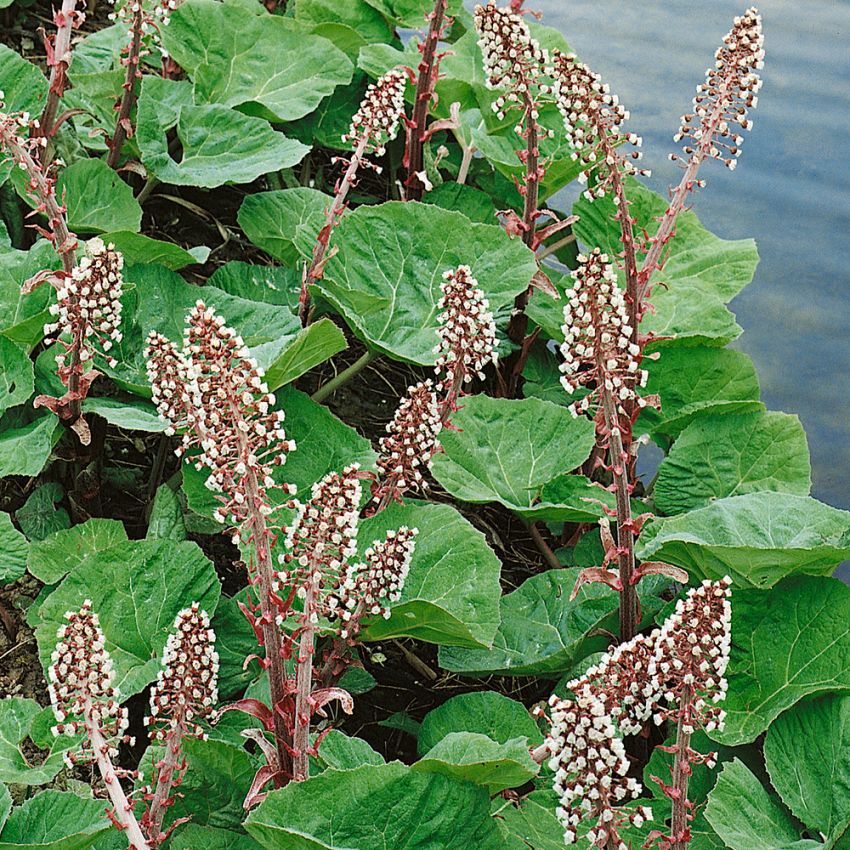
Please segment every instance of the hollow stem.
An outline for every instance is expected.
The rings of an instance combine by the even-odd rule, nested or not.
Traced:
[[[430,20],[429,27],[422,50],[422,57],[419,64],[412,119],[408,135],[408,146],[406,154],[407,166],[407,177],[405,182],[408,200],[421,200],[425,187],[417,175],[424,169],[423,158],[424,139],[428,110],[436,87],[438,69],[437,48],[443,28],[447,6],[447,0],[435,0],[434,8],[429,16]]]
[[[169,732],[165,740],[163,757],[157,765],[157,782],[148,812],[149,829],[153,840],[157,841],[161,832],[163,819],[168,806],[175,780],[175,773],[178,779],[182,771],[181,762],[182,741],[184,733],[184,727],[182,721],[176,724]]]
[[[139,69],[143,21],[143,4],[139,1],[136,5],[131,24],[131,38],[126,61],[126,72],[122,95],[115,130],[109,145],[109,153],[106,161],[109,167],[115,169],[118,164],[123,144],[129,134],[130,116],[137,97],[137,87],[140,74]]]
[[[324,224],[318,235],[310,264],[305,268],[299,300],[299,313],[302,325],[306,326],[310,310],[310,301],[309,286],[321,277],[323,262],[328,248],[331,234],[343,209],[348,192],[355,181],[356,175],[365,154],[370,138],[369,133],[364,133],[359,139],[343,178],[339,183],[333,200],[327,212]]]
[[[103,780],[114,811],[115,819],[125,833],[130,846],[137,850],[152,850],[151,845],[143,833],[129,801],[119,781],[109,756],[109,746],[102,733],[99,724],[94,715],[94,707],[88,699],[84,708],[84,714],[87,730],[99,772]]]
[[[47,99],[39,123],[39,133],[49,140],[53,134],[60,101],[67,85],[66,74],[70,59],[72,31],[76,20],[76,0],[63,0],[60,10],[55,16],[57,27],[53,45],[53,54]],[[44,147],[41,161],[46,162],[48,148]]]
[[[307,584],[304,602],[303,623],[297,659],[296,692],[293,745],[294,752],[293,763],[293,778],[297,781],[303,781],[309,777],[309,736],[312,713],[311,699],[313,680],[313,662],[315,650],[315,629],[312,621],[317,590],[315,579],[311,576]]]
[[[312,400],[318,402],[322,402],[349,380],[365,368],[370,363],[380,356],[377,352],[371,351],[367,351],[353,363],[324,384],[311,396]]]
[[[476,149],[473,145],[465,146],[464,144],[463,149],[462,160],[459,169],[458,176],[456,182],[459,184],[465,184],[469,170]]]
[[[688,790],[689,780],[692,770],[688,756],[691,737],[690,729],[693,722],[691,708],[694,694],[692,687],[686,686],[682,692],[679,707],[679,717],[675,750],[673,776],[671,829],[672,846],[671,850],[686,850],[690,842],[688,810]]]

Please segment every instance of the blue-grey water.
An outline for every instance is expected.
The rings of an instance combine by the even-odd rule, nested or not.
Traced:
[[[798,414],[808,433],[813,463],[813,496],[839,507],[850,508],[850,302],[848,260],[850,205],[850,2],[846,0],[765,0],[758,4],[763,17],[766,53],[763,90],[735,173],[713,162],[704,166],[709,185],[693,198],[694,209],[706,227],[725,238],[755,237],[762,258],[754,280],[730,305],[745,333],[735,344],[751,356],[757,367],[767,407]],[[526,0],[526,7],[543,13],[542,22],[560,30],[583,60],[604,77],[631,113],[630,129],[644,137],[644,164],[652,169],[651,188],[663,194],[680,173],[666,155],[675,148],[671,138],[734,15],[744,10],[746,0]]]

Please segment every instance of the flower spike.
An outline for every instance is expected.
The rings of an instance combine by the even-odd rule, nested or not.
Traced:
[[[368,87],[360,106],[353,116],[349,131],[341,137],[344,142],[357,142],[363,138],[367,139],[366,151],[372,151],[379,156],[383,155],[386,144],[397,136],[405,105],[404,94],[408,77],[406,71],[400,67],[389,71]]]

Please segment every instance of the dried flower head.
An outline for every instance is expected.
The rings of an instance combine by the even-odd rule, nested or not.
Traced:
[[[187,459],[198,468],[211,471],[205,486],[223,496],[223,503],[215,512],[216,520],[238,527],[248,519],[253,508],[248,501],[249,490],[261,501],[259,508],[266,515],[272,511],[267,493],[276,487],[292,495],[296,489],[290,484],[276,484],[272,476],[273,468],[285,462],[286,454],[296,449],[294,442],[287,439],[283,425],[284,411],[272,409],[276,400],[265,382],[263,372],[236,331],[202,301],[198,301],[188,315],[182,350],[158,333],[151,332],[145,352],[154,401],[161,416],[170,423],[171,433],[177,428],[186,429],[178,455],[199,447],[200,453]]]
[[[70,611],[65,614],[66,623],[59,627],[57,633],[58,641],[48,668],[48,692],[57,723],[52,730],[54,735],[74,736],[83,733],[86,737],[79,753],[65,755],[69,765],[94,761],[96,755],[93,751],[92,736],[100,736],[107,741],[109,758],[116,756],[118,743],[131,741],[125,734],[128,724],[127,710],[121,707],[119,694],[114,685],[114,672],[111,658],[105,647],[105,640],[97,614],[91,610],[91,600],[85,600],[79,611]]]
[[[390,617],[390,604],[399,600],[408,574],[415,547],[415,539],[419,529],[403,526],[398,529],[388,531],[383,541],[374,541],[364,554],[364,563],[351,564],[347,569],[336,595],[330,599],[331,607],[342,621],[340,635],[344,640],[359,630],[359,621],[363,615]]]
[[[616,275],[607,255],[595,248],[588,256],[578,255],[579,267],[572,272],[573,286],[566,291],[563,330],[566,341],[559,347],[564,360],[560,367],[563,376],[560,381],[568,393],[572,393],[582,386],[590,389],[589,394],[571,406],[572,413],[585,412],[600,401],[603,390],[610,394],[619,414],[626,414],[625,404],[632,401],[640,408],[646,403],[637,393],[637,387],[645,386],[648,373],[640,368],[640,347],[631,340],[632,334],[623,293],[617,284]]]
[[[278,577],[284,584],[299,585],[299,595],[305,596],[307,584],[312,584],[317,610],[327,614],[327,598],[337,587],[349,558],[355,554],[362,491],[359,464],[354,463],[341,472],[331,472],[312,486],[311,498],[305,503],[298,505],[296,517],[288,527],[285,542],[287,552],[278,557],[283,567]]]
[[[482,52],[487,89],[507,89],[507,92],[498,96],[492,107],[499,117],[503,118],[506,105],[518,104],[538,81],[548,63],[548,55],[533,38],[524,18],[509,8],[500,8],[491,0],[485,5],[476,5],[474,12],[474,21],[479,37],[478,44]]]
[[[426,380],[408,388],[407,394],[402,400],[391,422],[386,427],[387,435],[379,440],[380,451],[377,463],[382,479],[379,485],[387,484],[398,494],[412,487],[422,487],[424,483],[422,469],[426,468],[438,444],[438,436],[442,427],[439,402],[432,381]]]
[[[655,649],[647,671],[662,698],[654,716],[657,724],[674,715],[678,720],[680,707],[686,706],[687,714],[683,721],[690,733],[699,723],[709,732],[723,728],[725,713],[718,704],[725,699],[727,686],[725,672],[728,664],[731,639],[731,580],[727,577],[717,581],[703,581],[701,585],[690,589],[684,599],[678,601],[674,612],[665,621],[655,642]]]
[[[484,378],[483,370],[490,363],[496,361],[496,327],[488,302],[468,266],[462,265],[444,273],[441,288],[442,295],[438,303],[438,308],[443,311],[438,317],[439,327],[437,331],[440,341],[433,351],[437,356],[435,368],[444,389],[449,391],[451,404],[464,384],[472,381],[474,377]]]
[[[164,741],[171,730],[180,727],[181,734],[206,739],[206,734],[197,720],[209,718],[218,699],[217,683],[219,664],[219,658],[215,648],[215,632],[211,629],[209,615],[199,607],[197,602],[179,612],[175,620],[173,630],[167,639],[162,658],[162,667],[151,690],[150,703],[150,716],[145,719],[152,741]]]
[[[592,184],[583,193],[588,200],[602,197],[611,190],[615,174],[649,176],[650,172],[635,165],[642,155],[639,149],[642,141],[639,135],[622,131],[622,125],[629,117],[629,113],[598,75],[571,53],[566,54],[556,50],[553,54],[554,93],[556,104],[564,120],[567,142],[574,149],[571,158],[583,167],[578,181]],[[614,195],[615,204],[620,199]],[[624,152],[630,146],[631,150]]]
[[[565,829],[565,844],[570,845],[576,843],[581,820],[590,819],[596,821],[585,836],[592,847],[626,849],[627,845],[620,839],[619,830],[626,821],[638,827],[652,816],[646,807],[629,808],[622,805],[640,795],[641,787],[637,780],[627,776],[629,765],[622,739],[618,735],[611,713],[613,702],[608,694],[586,681],[571,684],[576,699],[565,701],[554,695],[550,700],[551,728],[548,743],[552,757],[548,765],[554,772],[554,789],[561,799],[556,814]]]
[[[693,103],[694,111],[682,116],[682,123],[673,141],[688,140],[683,149],[688,162],[698,161],[707,156],[720,160],[730,169],[735,169],[743,138],[733,127],[737,126],[744,130],[752,129],[752,121],[748,116],[748,111],[756,106],[762,81],[756,72],[762,68],[765,53],[761,18],[756,7],[751,7],[741,16],[734,19],[733,26],[716,53],[714,66],[707,70],[705,82],[698,87]],[[683,159],[676,154],[670,154],[672,160]]]
[[[358,110],[354,115],[348,133],[342,136],[343,141],[356,143],[364,138],[368,140],[367,150],[373,150],[378,157],[384,153],[386,144],[396,137],[404,111],[405,102],[404,97],[407,75],[403,69],[396,68],[387,72],[368,88]]]
[[[92,343],[97,344],[103,352],[108,352],[114,344],[122,339],[121,326],[123,283],[123,257],[112,244],[105,244],[102,239],[95,237],[87,242],[84,256],[71,274],[62,281],[57,292],[57,302],[49,308],[55,321],[44,326],[44,334],[64,334],[71,338],[67,341],[60,340],[67,351],[56,356],[61,378],[68,350],[77,349],[80,359],[84,363],[92,359],[96,353]],[[115,359],[107,355],[109,365],[116,365]]]

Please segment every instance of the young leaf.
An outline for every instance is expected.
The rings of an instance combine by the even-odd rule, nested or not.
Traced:
[[[357,768],[367,764],[376,765],[385,763],[383,757],[377,752],[362,738],[350,737],[335,729],[331,729],[320,743],[318,761],[322,763],[323,768],[331,768],[337,770],[348,770]]]
[[[140,228],[142,213],[141,207],[134,197],[132,189],[103,159],[80,159],[60,171],[57,181],[56,191],[59,197],[66,197],[68,227],[79,234],[104,233],[113,230],[137,232]]]
[[[542,742],[543,736],[527,708],[520,703],[494,691],[480,691],[457,695],[426,715],[420,727],[418,737],[418,749],[421,756],[433,748],[447,735],[454,732],[474,732],[484,734],[494,741],[504,743],[510,739],[522,737],[527,739],[531,747]]]
[[[169,487],[164,484],[157,489],[148,525],[146,539],[167,539],[179,541],[186,540],[187,533],[182,510],[177,494]]]
[[[220,593],[220,585],[212,564],[194,543],[156,540],[152,541],[128,541],[93,554],[77,567],[44,601],[38,610],[40,621],[36,629],[40,657],[46,666],[56,642],[56,630],[62,622],[66,611],[78,608],[85,598],[92,600],[92,609],[98,612],[106,641],[116,671],[115,684],[124,699],[140,691],[157,677],[162,650],[177,613],[190,601],[196,601],[209,615],[214,613]]]
[[[149,264],[158,264],[172,270],[177,270],[196,263],[197,259],[187,251],[175,244],[154,239],[144,235],[124,230],[106,233],[102,238],[105,242],[114,244],[117,250],[121,252],[127,266]]]
[[[0,329],[5,337],[29,350],[44,338],[43,326],[49,319],[48,306],[53,299],[52,288],[45,285],[26,295],[22,292],[22,282],[43,270],[56,268],[60,263],[48,240],[39,239],[27,252],[9,248],[0,248]]]
[[[387,531],[404,526],[419,529],[412,561],[400,600],[391,606],[392,611],[390,619],[374,618],[362,634],[363,640],[376,641],[407,636],[445,646],[470,647],[491,647],[499,622],[499,586],[500,562],[488,545],[484,536],[449,505],[417,502],[411,500],[402,505],[395,503],[371,518],[361,521],[358,540],[361,553],[375,541],[384,539]]]
[[[58,483],[53,482],[37,486],[25,503],[16,513],[16,518],[24,534],[32,541],[43,540],[54,532],[70,527],[70,518],[65,508],[57,508],[57,504],[64,496],[62,488]]]
[[[136,399],[124,401],[116,398],[90,397],[84,401],[82,408],[84,413],[90,413],[99,415],[111,424],[122,429],[156,433],[165,431],[167,424],[161,420],[154,406],[148,402]]]
[[[655,519],[647,525],[637,542],[636,555],[642,560],[657,560],[683,567],[699,578],[719,579],[728,574],[738,586],[767,588],[791,574],[831,575],[837,565],[850,556],[850,514],[808,497],[770,492],[759,492],[721,499],[703,507],[672,517]]]
[[[370,765],[347,771],[329,770],[304,782],[292,783],[285,788],[271,792],[261,805],[250,813],[244,825],[249,834],[270,850],[288,846],[301,848],[320,847],[324,850],[373,850],[377,847],[396,848],[404,847],[445,848],[473,847],[477,850],[504,850],[495,824],[490,817],[488,792],[482,787],[435,774],[415,772],[397,761],[386,765]]]
[[[540,767],[531,758],[526,737],[514,738],[499,743],[485,735],[475,732],[462,731],[448,734],[412,766],[412,771],[434,773],[486,786],[491,795],[523,785],[537,775]]]
[[[494,801],[493,816],[508,841],[507,850],[564,850],[564,828],[554,815],[558,802],[551,791],[534,791],[518,803],[499,798]]]
[[[703,506],[717,499],[761,491],[772,491],[804,496],[809,494],[811,486],[811,465],[805,432],[796,416],[772,412],[698,416],[680,435],[659,468],[654,491],[655,505],[665,514],[676,514]]]
[[[821,577],[797,576],[787,579],[770,590],[743,589],[734,591],[731,656],[727,676],[729,683],[727,700],[724,704],[727,714],[724,731],[711,733],[713,738],[729,746],[754,740],[784,711],[808,695],[826,691],[850,691],[850,673],[846,661],[850,653],[850,632],[846,629],[850,616],[850,588],[836,579]]]
[[[0,585],[15,581],[26,573],[26,566],[29,548],[29,544],[25,536],[13,526],[10,515],[6,513],[0,513],[0,563]]]
[[[50,456],[53,447],[61,435],[62,431],[59,419],[50,412],[37,417],[28,424],[15,428],[8,419],[0,420],[0,477],[18,475],[35,477],[43,470]],[[8,420],[9,428],[5,427]]]
[[[452,425],[458,430],[445,430],[440,437],[443,453],[439,453],[432,459],[432,472],[441,485],[458,499],[474,503],[498,502],[527,518],[534,518],[542,486],[581,465],[591,452],[595,441],[593,421],[583,417],[576,418],[565,408],[535,398],[520,400],[496,399],[481,395],[464,398],[461,407],[452,418]]]
[[[45,584],[55,584],[79,566],[90,556],[127,541],[127,535],[122,523],[117,520],[96,518],[66,529],[61,530],[41,540],[33,542],[30,547],[26,565],[29,572]]]
[[[3,701],[0,705],[0,782],[23,785],[41,785],[51,781],[64,767],[63,750],[70,746],[67,739],[54,739],[54,750],[48,754],[46,758],[35,758],[35,764],[31,754],[26,752],[27,748],[22,746],[29,736],[34,719],[42,711],[42,707],[32,699],[12,698]]]
[[[33,392],[34,388],[34,376],[33,365],[26,352],[5,336],[0,335],[0,414],[11,407],[25,403]]]
[[[512,302],[515,295],[527,288],[536,268],[532,252],[517,239],[511,239],[500,226],[472,223],[463,215],[426,204],[385,203],[378,206],[361,206],[344,217],[334,233],[333,242],[338,251],[329,261],[316,288],[341,313],[352,328],[368,345],[397,359],[424,365],[433,365],[442,273],[461,264],[469,265],[494,312]]]

